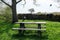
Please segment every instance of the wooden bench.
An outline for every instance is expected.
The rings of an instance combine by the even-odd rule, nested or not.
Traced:
[[[47,29],[42,29],[30,28],[13,28],[11,29],[18,30],[36,30],[45,31]]]
[[[20,28],[11,28],[14,30],[19,30],[19,35],[23,30],[23,34],[25,30],[37,30],[39,32],[37,33],[41,35],[42,32],[40,31],[46,31],[46,29],[40,29],[43,27],[40,25],[45,24],[47,23],[45,22],[15,22],[16,24],[20,24]],[[26,29],[25,24],[37,24],[38,25],[37,29],[35,28],[27,28]],[[46,27],[45,25],[44,28]]]

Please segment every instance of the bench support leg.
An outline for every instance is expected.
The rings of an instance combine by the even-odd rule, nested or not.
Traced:
[[[24,23],[20,23],[20,28],[25,28],[25,24]],[[24,34],[25,30],[19,30],[19,34]]]
[[[38,35],[41,37],[42,36],[42,32],[40,31],[38,31]],[[38,24],[38,29],[41,29],[41,24]]]

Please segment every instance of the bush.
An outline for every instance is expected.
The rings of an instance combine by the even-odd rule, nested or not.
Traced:
[[[11,22],[12,17],[11,13],[12,15],[10,8],[8,7],[6,7],[3,12],[1,12],[0,16],[0,20],[3,20],[5,22]]]

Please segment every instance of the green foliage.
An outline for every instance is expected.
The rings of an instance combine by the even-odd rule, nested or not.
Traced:
[[[12,14],[10,9],[11,8],[7,7],[4,9],[6,11],[2,11],[1,15],[0,13],[0,20],[4,20],[6,22],[11,22],[12,17],[11,13]]]

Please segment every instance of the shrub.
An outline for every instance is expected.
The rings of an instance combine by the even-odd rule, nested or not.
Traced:
[[[12,17],[11,13],[12,15],[10,8],[8,7],[6,7],[3,12],[1,12],[0,16],[0,20],[3,20],[5,22],[11,22]]]

